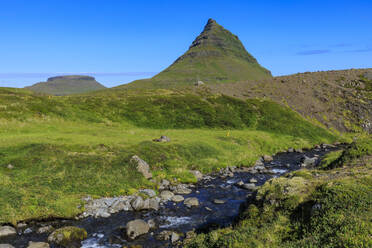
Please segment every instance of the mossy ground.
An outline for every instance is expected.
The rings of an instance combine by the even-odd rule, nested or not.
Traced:
[[[128,162],[131,156],[136,154],[148,162],[156,179],[166,178],[186,182],[196,181],[188,170],[197,169],[205,173],[230,165],[249,166],[261,155],[275,153],[291,147],[310,147],[315,144],[332,142],[337,139],[332,133],[322,128],[311,124],[289,109],[268,101],[255,100],[243,101],[229,97],[208,95],[204,97],[169,91],[130,92],[106,93],[85,96],[53,97],[37,95],[24,90],[4,89],[0,90],[0,183],[0,223],[13,222],[33,218],[62,217],[71,217],[84,210],[77,208],[82,197],[88,194],[97,197],[131,194],[141,187],[156,187],[140,175]],[[170,143],[156,143],[151,140],[165,134],[172,139]],[[6,168],[10,163],[14,168]]]
[[[344,152],[340,158],[344,158],[343,168],[337,168],[326,170],[303,170],[291,173],[285,178],[275,178],[264,184],[258,191],[254,202],[244,211],[239,222],[235,227],[219,229],[206,234],[200,234],[188,244],[188,247],[208,248],[213,247],[353,247],[372,247],[371,237],[372,231],[372,164],[370,136],[357,142]],[[356,156],[352,154],[364,154],[361,156]],[[332,163],[336,163],[337,159]]]

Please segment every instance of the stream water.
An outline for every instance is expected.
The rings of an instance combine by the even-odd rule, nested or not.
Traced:
[[[280,176],[290,171],[301,169],[301,158],[305,155],[311,158],[316,156],[319,157],[318,162],[320,162],[322,157],[329,152],[340,148],[334,147],[324,147],[322,148],[308,150],[301,153],[296,152],[286,153],[278,153],[272,162],[265,163],[265,167],[271,170],[271,173],[251,173],[242,171],[234,173],[233,177],[222,178],[217,174],[206,180],[202,180],[192,188],[192,193],[188,195],[184,195],[185,198],[192,197],[197,197],[200,203],[199,207],[188,208],[182,202],[176,204],[170,201],[165,204],[157,211],[143,211],[139,212],[129,211],[127,212],[123,211],[112,215],[108,218],[100,218],[96,219],[92,217],[87,218],[78,221],[74,220],[54,220],[44,224],[51,224],[55,227],[60,227],[68,225],[78,226],[86,229],[88,233],[88,238],[82,242],[82,248],[96,248],[105,247],[109,248],[136,245],[142,245],[142,247],[172,247],[170,241],[160,241],[155,238],[158,233],[165,230],[170,230],[179,233],[185,233],[195,228],[196,232],[213,228],[226,226],[233,223],[234,219],[238,216],[242,203],[249,201],[249,197],[252,192],[235,186],[235,183],[241,180],[245,183],[249,183],[249,180],[253,178],[257,180],[256,186],[264,184],[268,179]],[[146,220],[153,219],[157,225],[157,228],[133,241],[128,242],[123,235],[126,223],[135,219],[141,219]],[[30,233],[20,235],[0,240],[0,243],[7,243],[11,244],[17,248],[27,247],[28,241],[39,241],[46,242],[48,234],[37,234],[35,230],[41,223],[29,223]],[[226,202],[222,204],[214,204],[215,198]],[[58,248],[52,245],[51,248]]]

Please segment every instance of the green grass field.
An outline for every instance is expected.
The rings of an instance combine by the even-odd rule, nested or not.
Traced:
[[[203,97],[168,91],[164,92],[121,92],[66,97],[52,97],[36,95],[24,90],[0,89],[0,185],[0,222],[4,223],[36,218],[59,217],[72,217],[82,211],[78,206],[82,197],[88,195],[95,197],[114,196],[133,193],[138,189],[144,187],[157,188],[154,184],[144,179],[129,163],[131,156],[138,155],[149,163],[156,179],[166,178],[186,182],[196,181],[188,170],[197,169],[205,173],[227,166],[250,166],[262,154],[272,154],[290,147],[310,147],[315,144],[333,142],[338,139],[334,134],[322,128],[313,125],[291,110],[271,102],[259,100],[242,101],[229,97],[208,95]],[[172,139],[170,143],[156,143],[151,140],[165,134]],[[14,168],[6,168],[10,163]]]

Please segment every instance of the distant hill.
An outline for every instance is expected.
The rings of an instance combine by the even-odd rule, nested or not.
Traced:
[[[24,87],[32,91],[42,93],[54,95],[68,95],[72,94],[85,93],[103,89],[106,87],[96,81],[94,77],[88,76],[72,75],[67,76],[60,76],[48,78],[47,82],[43,82],[37,83],[31,86]]]
[[[210,84],[232,82],[243,80],[256,80],[272,78],[270,71],[262,67],[252,55],[247,52],[242,43],[236,35],[225,29],[214,20],[210,18],[203,31],[194,41],[187,52],[180,57],[169,67],[152,78],[143,80],[138,80],[126,85],[118,86],[125,88],[166,88],[183,85],[192,85],[201,80],[204,84]]]

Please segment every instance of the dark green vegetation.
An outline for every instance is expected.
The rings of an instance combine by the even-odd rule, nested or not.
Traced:
[[[96,81],[94,77],[86,76],[77,76],[74,75],[70,76],[60,76],[56,77],[48,78],[47,82],[42,82],[26,87],[26,88],[35,92],[53,95],[66,95],[84,93],[105,89],[105,87]]]
[[[199,81],[209,84],[232,82],[243,80],[255,80],[271,78],[271,72],[260,66],[255,58],[247,52],[238,37],[225,29],[213,20],[209,19],[203,31],[194,41],[187,52],[176,60],[172,65],[157,75],[150,79],[136,81],[127,85],[119,86],[122,88],[166,88],[179,86],[192,85]]]
[[[340,168],[330,169],[326,171],[320,170],[303,170],[291,173],[285,178],[276,178],[269,181],[258,191],[254,201],[247,208],[241,216],[239,223],[233,228],[220,229],[206,234],[201,234],[191,241],[188,247],[208,248],[213,247],[319,247],[372,247],[371,233],[372,225],[372,148],[371,137],[364,137],[355,143],[342,154],[344,168]],[[336,159],[333,163],[340,164]]]
[[[159,90],[137,91],[112,91],[86,95],[62,96],[42,96],[23,89],[14,89],[0,88],[0,194],[5,197],[0,197],[0,222],[13,222],[33,218],[45,218],[50,216],[71,217],[84,210],[77,208],[82,197],[88,195],[95,197],[112,196],[132,193],[142,187],[157,187],[144,179],[129,163],[130,157],[136,154],[148,162],[156,179],[166,178],[185,182],[196,181],[189,169],[196,169],[207,172],[230,165],[239,165],[250,166],[261,154],[271,154],[292,147],[310,147],[321,142],[330,143],[337,139],[331,132],[310,123],[288,108],[269,101],[261,100],[241,100],[221,95],[183,93],[182,91]],[[168,135],[172,141],[164,144],[151,141],[161,135]]]

